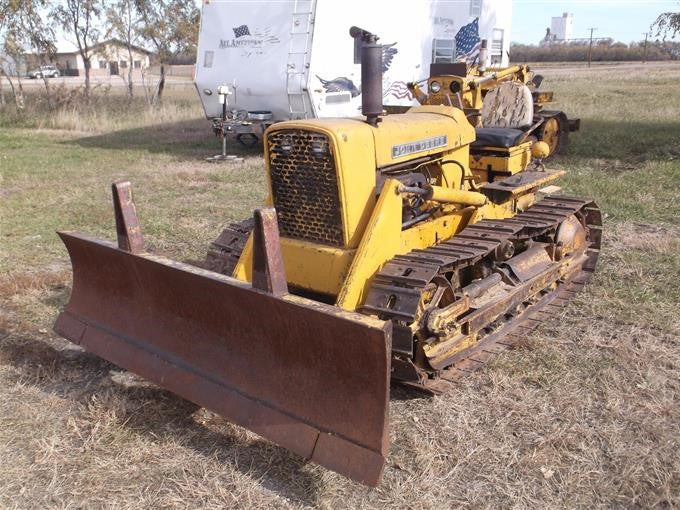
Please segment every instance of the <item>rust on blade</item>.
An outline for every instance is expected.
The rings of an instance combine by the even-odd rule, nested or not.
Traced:
[[[253,259],[252,284],[254,288],[268,292],[276,296],[281,296],[288,293],[287,281],[284,270],[283,259],[281,252],[277,215],[274,207],[266,207],[255,210],[254,217],[253,244]]]
[[[143,252],[145,248],[144,241],[140,225],[132,195],[132,189],[130,181],[121,181],[112,183],[112,194],[117,235],[118,245],[119,249],[135,253],[139,253]]]
[[[378,485],[388,450],[387,418],[389,395],[391,324],[288,294],[278,296],[255,289],[247,284],[222,275],[146,253],[137,254],[119,249],[112,243],[64,231],[60,235],[69,252],[73,267],[73,288],[70,302],[55,324],[56,332],[102,357],[223,416],[300,455],[365,484]]]

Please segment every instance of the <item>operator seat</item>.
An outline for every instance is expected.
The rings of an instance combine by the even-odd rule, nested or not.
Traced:
[[[525,130],[532,125],[534,113],[533,100],[530,89],[522,83],[508,81],[489,91],[484,98],[481,114],[482,128],[476,128],[476,140],[472,144],[472,148],[488,146],[508,148],[521,143],[525,136]]]
[[[497,147],[508,148],[513,147],[521,143],[525,136],[525,132],[519,129],[495,127],[484,127],[480,128],[476,128],[476,139],[470,146],[474,148],[487,147]]]

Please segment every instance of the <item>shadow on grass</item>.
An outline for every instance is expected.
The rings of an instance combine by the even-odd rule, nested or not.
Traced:
[[[118,367],[88,352],[75,349],[59,350],[41,339],[22,334],[0,342],[0,357],[4,363],[11,364],[19,373],[18,378],[25,384],[34,385],[43,391],[78,401],[86,407],[94,395],[104,393],[113,401],[123,401],[124,414],[119,419],[126,428],[155,440],[168,436],[207,458],[216,458],[219,462],[232,465],[235,469],[282,496],[306,505],[314,506],[318,501],[320,480],[314,474],[303,471],[307,461],[285,449],[263,440],[245,441],[234,434],[230,434],[230,423],[218,419],[219,431],[196,421],[195,416],[198,406],[152,384],[124,385],[112,381],[110,372]]]
[[[637,120],[623,121],[592,119],[582,119],[581,130],[570,135],[571,142],[565,157],[569,160],[593,158],[602,159],[626,160],[637,164],[652,160],[680,159],[680,122],[655,122],[651,120]],[[127,129],[65,141],[64,144],[74,144],[81,147],[114,150],[131,150],[170,155],[187,160],[200,160],[220,152],[221,148],[220,139],[212,134],[209,122],[203,118],[164,123],[146,127]],[[261,143],[246,147],[233,140],[228,140],[227,153],[243,156],[261,155],[262,151]]]
[[[608,120],[584,119],[581,124],[581,130],[570,135],[570,144],[567,150],[566,159],[573,160],[592,158],[622,160],[638,164],[650,161],[666,161],[670,159],[680,159],[680,121],[674,122],[635,121],[621,122]]]
[[[201,160],[206,157],[221,153],[221,140],[212,133],[210,123],[204,118],[190,120],[180,121],[139,128],[127,129],[65,141],[64,144],[74,144],[84,148],[92,148],[109,150],[138,151],[171,155],[183,160]],[[234,140],[228,140],[227,153],[242,156],[261,155],[262,147],[260,143],[250,146],[245,146]]]
[[[592,158],[622,160],[627,160],[637,164],[652,160],[680,159],[680,122],[626,121],[583,119],[580,131],[570,134],[571,142],[565,158],[572,160]],[[116,150],[132,150],[168,154],[187,160],[198,160],[219,153],[221,149],[220,140],[211,133],[209,122],[203,118],[161,124],[147,127],[122,130],[98,135],[88,136],[63,142],[89,148]],[[228,153],[243,156],[261,155],[263,149],[259,143],[253,146],[246,147],[233,140],[229,140],[227,149]]]

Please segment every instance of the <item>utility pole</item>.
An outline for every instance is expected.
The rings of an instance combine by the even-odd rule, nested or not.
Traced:
[[[590,40],[588,54],[588,65],[589,69],[591,66],[592,54],[593,36],[593,32],[598,28],[596,27],[592,27],[588,30],[590,30]]]
[[[649,33],[647,32],[644,33],[645,37],[644,43],[643,58],[643,63],[646,63],[647,55],[647,45],[648,37]]]

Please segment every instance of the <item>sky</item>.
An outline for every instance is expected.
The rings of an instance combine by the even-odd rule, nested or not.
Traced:
[[[544,36],[553,16],[561,16],[563,12],[573,13],[573,38],[589,37],[589,27],[597,27],[593,37],[610,37],[615,40],[626,43],[644,40],[644,34],[660,13],[669,11],[680,12],[680,0],[654,0],[650,1],[632,0],[574,0],[570,1],[552,0],[513,0],[512,41],[527,44],[537,44]]]
[[[569,1],[559,0],[504,0],[513,2],[512,41],[527,44],[537,44],[544,36],[553,16],[561,16],[563,12],[569,12],[574,14],[573,38],[589,37],[589,27],[597,27],[593,37],[608,37],[626,43],[644,40],[644,34],[660,13],[668,11],[680,12],[680,0],[573,0]],[[59,46],[64,48],[74,46],[62,36],[59,39]],[[201,8],[202,0],[195,0],[197,6]],[[426,0],[414,0],[414,7],[418,2]]]

